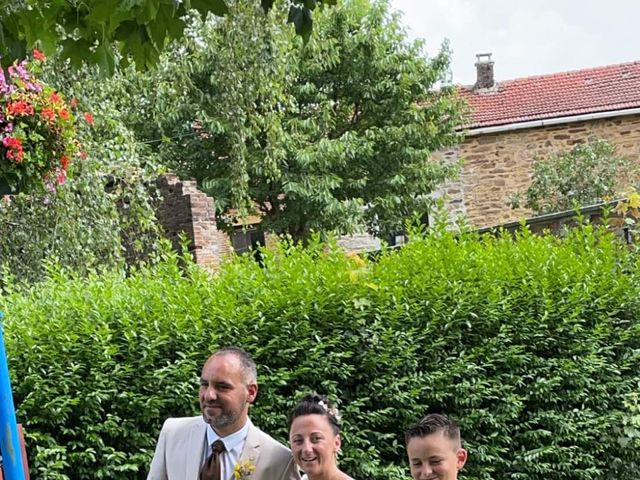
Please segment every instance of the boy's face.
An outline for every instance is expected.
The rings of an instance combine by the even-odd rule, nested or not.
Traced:
[[[407,450],[411,471],[411,475],[414,480],[456,480],[458,471],[462,468],[466,461],[467,457],[467,451],[461,448],[454,442],[445,436],[443,431],[439,431],[423,437],[414,437],[410,439],[407,445]]]

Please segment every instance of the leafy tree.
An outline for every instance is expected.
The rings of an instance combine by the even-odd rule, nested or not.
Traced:
[[[538,215],[572,209],[576,204],[585,205],[597,203],[616,194],[617,181],[627,160],[617,154],[614,146],[602,139],[593,138],[587,143],[578,143],[571,150],[552,155],[545,159],[536,159],[533,165],[533,176],[531,184],[524,194],[524,206],[531,209]],[[518,193],[512,199],[512,207],[517,208],[522,202],[522,193]]]
[[[162,144],[162,157],[179,172],[195,177],[216,200],[220,222],[230,222],[229,208],[238,209],[240,216],[256,210],[266,230],[293,235],[297,239],[307,238],[311,230],[349,232],[363,224],[372,233],[384,235],[399,229],[410,216],[427,212],[432,202],[428,195],[439,183],[455,174],[458,166],[434,161],[430,154],[457,142],[463,109],[451,86],[444,81],[449,67],[449,53],[446,46],[433,59],[426,59],[420,43],[410,43],[387,1],[352,0],[317,13],[313,36],[303,49],[291,34],[283,30],[276,14],[267,19],[254,2],[235,2],[228,17],[215,21],[193,21],[184,43],[162,61],[153,81],[156,119],[165,138],[179,139]],[[244,34],[253,31],[251,40]]]
[[[101,66],[105,72],[113,72],[115,64],[115,51],[119,51],[126,60],[130,55],[138,67],[146,67],[155,64],[162,49],[172,40],[181,36],[185,26],[183,18],[191,8],[203,14],[225,15],[228,11],[227,0],[141,0],[133,2],[122,0],[47,0],[4,0],[0,6],[0,51],[9,53],[2,60],[10,64],[14,59],[24,57],[25,50],[37,46],[49,54],[55,53],[57,47],[61,46],[63,56],[72,59],[75,64],[88,60]],[[294,23],[297,34],[308,40],[312,27],[311,11],[319,4],[335,4],[336,0],[291,0],[289,11],[289,21]],[[266,11],[272,8],[275,0],[261,0],[262,8]],[[243,32],[249,37],[251,32]]]

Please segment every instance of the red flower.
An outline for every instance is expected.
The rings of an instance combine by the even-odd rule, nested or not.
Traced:
[[[13,137],[4,137],[2,141],[3,145],[9,149],[13,149],[22,148],[22,142],[19,138]]]
[[[21,140],[19,138],[11,137],[6,137],[2,139],[2,143],[7,149],[5,156],[10,160],[14,160],[18,163],[22,162],[24,154]]]
[[[49,107],[46,107],[42,109],[41,114],[42,117],[49,122],[54,122],[55,120],[55,113],[54,109]]]
[[[32,105],[25,101],[16,101],[8,104],[7,109],[9,115],[16,116],[20,116],[33,115],[34,110]]]
[[[86,122],[90,125],[92,125],[94,122],[94,118],[92,114],[88,112],[85,112],[84,114],[84,118]]]
[[[69,114],[68,110],[64,109],[60,109],[59,113],[60,117],[64,120],[68,120],[69,118]]]
[[[46,59],[46,57],[43,52],[42,52],[37,49],[33,49],[33,53],[32,51],[33,56],[36,60],[43,61],[47,60]]]
[[[56,92],[52,92],[49,97],[49,101],[55,105],[62,103],[62,97]]]
[[[61,158],[60,163],[63,170],[66,170],[68,166],[70,158],[66,155],[63,155]]]

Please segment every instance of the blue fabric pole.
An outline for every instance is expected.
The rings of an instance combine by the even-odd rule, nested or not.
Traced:
[[[0,448],[2,455],[2,461],[5,479],[8,480],[25,480],[19,437],[18,434],[9,373],[4,341],[3,324],[3,313],[0,311],[0,425],[1,429],[0,434]]]

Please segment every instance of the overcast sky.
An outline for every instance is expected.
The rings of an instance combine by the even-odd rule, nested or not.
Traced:
[[[424,38],[429,56],[436,52],[445,38],[449,39],[452,52],[452,70],[454,83],[469,84],[475,83],[475,54],[491,52],[496,81],[640,60],[640,0],[391,0],[392,7],[403,12],[403,24],[407,27],[410,38]]]

